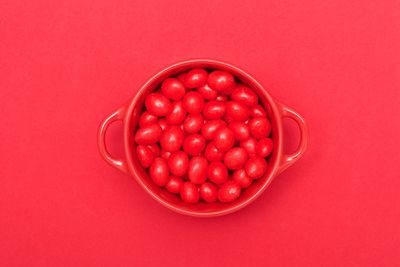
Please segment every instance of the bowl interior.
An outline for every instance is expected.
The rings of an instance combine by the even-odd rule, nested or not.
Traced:
[[[280,156],[281,145],[280,118],[277,113],[275,104],[264,88],[253,78],[248,74],[241,70],[235,67],[225,63],[209,60],[192,60],[173,65],[160,72],[149,80],[138,92],[131,102],[126,116],[124,137],[126,146],[126,156],[131,173],[141,186],[153,197],[165,206],[177,212],[189,215],[203,217],[208,217],[221,215],[229,213],[239,209],[247,205],[261,194],[272,180],[275,174]],[[274,148],[268,160],[268,170],[264,177],[254,181],[252,185],[243,191],[239,199],[231,203],[209,203],[201,202],[194,204],[189,204],[182,201],[179,196],[168,192],[163,188],[159,187],[152,181],[147,172],[140,164],[136,156],[134,138],[134,133],[138,126],[138,119],[143,110],[145,97],[151,92],[159,88],[160,84],[165,78],[176,75],[182,72],[196,67],[200,67],[209,70],[218,69],[227,71],[233,74],[237,80],[247,85],[255,91],[259,97],[260,101],[267,111],[272,127],[271,137],[274,142]]]

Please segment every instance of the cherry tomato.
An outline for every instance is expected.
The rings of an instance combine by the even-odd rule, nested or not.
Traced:
[[[245,105],[235,101],[228,101],[226,104],[226,113],[227,117],[233,119],[231,120],[243,121],[247,120],[249,118],[250,114],[249,110]]]
[[[160,155],[162,155],[160,156],[166,160],[168,160],[172,153],[168,151],[161,151]]]
[[[207,121],[203,126],[201,130],[201,134],[203,135],[206,140],[211,140],[215,138],[216,131],[220,128],[226,126],[226,123],[222,120],[209,120],[211,121]]]
[[[175,176],[171,175],[170,177],[169,175],[169,180],[165,186],[165,187],[169,192],[174,193],[176,194],[180,192],[181,187],[183,183],[183,182],[182,178]]]
[[[229,99],[228,98],[226,95],[218,95],[215,100],[225,102]]]
[[[206,146],[205,150],[204,151],[204,157],[209,161],[222,161],[223,159],[224,153],[218,150],[216,147],[214,142],[209,142]]]
[[[177,77],[178,80],[182,83],[184,83],[185,79],[185,78],[187,74],[186,72],[182,72],[184,73],[180,73]]]
[[[182,82],[175,78],[168,78],[163,81],[163,82],[161,86],[161,90],[164,95],[168,98],[176,101],[182,99],[185,94],[186,89],[185,88]]]
[[[200,114],[202,113],[196,113],[192,114],[189,114],[186,118],[183,123],[183,128],[185,132],[191,134],[196,133],[200,131],[204,123],[204,120],[202,115]]]
[[[262,177],[265,173],[267,170],[267,163],[265,159],[258,156],[255,156],[251,158],[246,162],[245,167],[246,174],[253,179],[257,179]]]
[[[171,107],[171,104],[167,97],[159,93],[151,93],[146,97],[145,102],[145,103],[146,108],[150,114],[157,116],[163,116],[167,115],[170,111]]]
[[[182,176],[186,174],[189,166],[189,158],[187,154],[182,151],[178,151],[171,154],[168,160],[168,164],[169,170],[172,174],[178,176]]]
[[[166,115],[166,120],[168,124],[181,124],[185,118],[186,116],[186,111],[184,110],[182,101],[178,101],[173,103],[172,104],[171,112],[170,113]]]
[[[243,168],[243,167],[246,162],[248,158],[248,154],[246,150],[240,147],[234,147],[227,151],[224,156],[224,160],[225,166],[229,169],[233,170],[237,170]]]
[[[183,143],[183,150],[188,154],[192,156],[196,156],[200,154],[204,149],[206,144],[206,141],[202,135],[197,134],[193,134],[186,137]]]
[[[198,68],[194,68],[196,69],[193,69],[188,72],[187,73],[185,77],[184,82],[185,87],[190,88],[196,88],[202,86],[206,83],[208,74],[204,69]]]
[[[266,117],[266,112],[262,106],[258,104],[259,105],[256,105],[250,109],[250,115],[253,117]]]
[[[184,182],[181,187],[180,191],[180,195],[183,201],[189,203],[197,203],[199,200],[200,196],[198,187],[194,184],[190,182]]]
[[[197,91],[205,98],[203,99],[211,100],[216,98],[218,94],[218,92],[209,87],[208,84],[204,84],[204,85],[197,88]]]
[[[223,117],[225,115],[226,107],[224,102],[213,100],[211,100],[205,104],[203,111],[204,118],[208,120],[215,119],[219,119]]]
[[[182,130],[179,126],[173,125],[169,125],[162,133],[160,140],[160,143],[162,150],[172,152],[178,151],[182,145],[184,139],[184,135]]]
[[[203,200],[209,203],[215,202],[218,198],[218,188],[214,184],[207,182],[200,186],[200,195]]]
[[[216,184],[221,184],[228,180],[228,171],[225,165],[221,162],[217,161],[214,161],[210,163],[208,167],[207,174],[208,179]]]
[[[154,159],[154,160],[150,167],[149,172],[149,174],[152,179],[156,184],[160,186],[164,186],[168,181],[169,179],[169,175],[168,166],[166,160],[162,158],[158,157]]]
[[[157,123],[158,117],[151,114],[147,111],[144,111],[141,115],[139,119],[139,127],[141,127],[152,124]]]
[[[245,188],[249,187],[252,183],[253,179],[249,177],[246,173],[244,169],[241,169],[234,171],[232,175],[232,180],[238,182],[241,187],[241,188]]]
[[[273,143],[272,139],[268,138],[263,138],[258,141],[256,150],[257,154],[261,157],[265,157],[269,156],[272,151],[273,147]]]
[[[204,99],[201,94],[195,91],[189,91],[184,97],[183,102],[184,108],[187,112],[192,113],[199,113],[203,110],[204,104]]]
[[[208,163],[207,161],[204,157],[196,156],[192,158],[191,157],[189,164],[188,173],[188,177],[191,182],[195,184],[200,184],[204,183],[207,178],[207,169]]]
[[[136,152],[139,162],[144,168],[148,168],[151,164],[153,162],[154,156],[152,151],[146,146],[142,145],[138,145],[136,148]]]
[[[225,202],[223,203],[230,202],[231,202],[235,200],[240,196],[241,192],[241,188],[239,184],[235,181],[228,181],[222,185],[221,186],[218,193],[218,198],[220,202]]]
[[[221,127],[216,131],[214,140],[215,144],[215,145],[219,150],[224,152],[225,151],[229,150],[234,144],[235,140],[233,131],[228,128],[229,127]]]
[[[135,141],[137,144],[146,145],[154,143],[158,141],[159,141],[160,137],[161,137],[162,131],[159,125],[155,124],[150,124],[152,125],[147,125],[138,129],[135,135]]]
[[[248,106],[251,107],[256,106],[258,103],[258,98],[256,94],[248,87],[243,85],[238,85],[240,86],[235,87],[231,94],[231,99],[238,102]]]
[[[161,127],[162,131],[164,131],[168,125],[167,121],[165,120],[167,119],[160,119],[158,122],[159,126]]]
[[[255,138],[251,137],[246,140],[240,142],[239,146],[243,148],[247,151],[249,156],[252,156],[256,154],[256,152],[257,140]]]
[[[271,131],[271,125],[269,121],[266,117],[256,117],[252,119],[251,119],[248,124],[250,131],[253,137],[259,139],[263,138],[268,137]]]
[[[160,150],[161,152],[159,145],[156,143],[152,143],[154,144],[147,145],[147,146],[152,152],[155,158],[156,157],[160,156]]]
[[[208,85],[213,89],[217,91],[220,91],[224,93],[228,94],[232,91],[235,84],[235,82],[234,78],[230,73],[223,71],[222,71],[217,70],[210,73],[207,80]]]
[[[247,140],[249,138],[250,134],[249,128],[247,126],[244,122],[236,121],[234,121],[229,124],[229,127],[233,132],[236,140],[241,141]]]

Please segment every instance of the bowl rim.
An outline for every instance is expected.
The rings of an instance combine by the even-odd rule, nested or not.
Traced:
[[[151,197],[164,206],[171,210],[181,214],[197,217],[214,217],[229,214],[239,210],[250,204],[262,194],[270,184],[277,174],[282,157],[283,151],[282,142],[282,119],[276,101],[271,97],[266,89],[252,76],[245,71],[229,63],[217,60],[209,59],[191,59],[189,60],[181,61],[171,65],[159,71],[144,83],[137,92],[135,96],[128,101],[124,121],[124,145],[125,155],[129,172],[139,184]],[[244,201],[235,205],[214,211],[199,211],[188,208],[179,207],[163,199],[144,183],[141,176],[132,164],[133,158],[131,151],[129,148],[130,144],[129,141],[130,137],[129,124],[135,107],[140,99],[146,92],[150,85],[159,80],[159,78],[179,68],[196,67],[192,65],[208,65],[212,68],[216,68],[227,69],[236,75],[239,74],[252,82],[253,86],[257,87],[257,94],[262,94],[267,100],[271,108],[271,112],[270,117],[274,117],[275,124],[277,135],[274,141],[274,150],[276,150],[276,158],[274,164],[270,165],[272,170],[259,189]]]

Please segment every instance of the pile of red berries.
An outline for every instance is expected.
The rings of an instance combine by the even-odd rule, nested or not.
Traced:
[[[273,143],[269,136],[272,129],[265,110],[259,103],[258,96],[247,86],[236,81],[233,75],[225,71],[214,70],[209,73],[204,69],[196,68],[187,72],[179,74],[176,78],[172,77],[166,79],[162,82],[161,89],[149,94],[145,100],[145,111],[140,115],[139,126],[135,134],[136,150],[138,160],[143,167],[148,169],[149,175],[156,184],[165,187],[169,192],[179,194],[184,202],[195,203],[201,199],[207,202],[232,202],[240,196],[241,190],[250,186],[254,180],[263,177],[268,167],[266,158],[270,155],[273,148]]]

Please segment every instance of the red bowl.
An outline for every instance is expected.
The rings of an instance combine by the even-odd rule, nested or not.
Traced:
[[[219,216],[231,213],[240,209],[246,206],[256,199],[269,185],[276,176],[291,165],[300,158],[306,149],[308,141],[308,133],[305,121],[298,113],[286,106],[273,99],[261,85],[251,76],[242,70],[229,64],[213,60],[203,59],[198,59],[181,62],[168,67],[158,73],[145,83],[134,97],[129,102],[118,109],[110,115],[102,122],[98,132],[98,144],[101,156],[110,164],[119,170],[132,176],[147,193],[164,206],[176,212],[187,215],[199,217],[210,217]],[[207,203],[201,202],[194,204],[189,204],[182,201],[179,196],[168,192],[163,188],[157,186],[150,178],[146,170],[142,168],[135,155],[134,133],[138,125],[139,116],[143,109],[145,97],[151,92],[156,89],[165,78],[172,76],[189,69],[198,67],[202,68],[226,70],[231,73],[245,84],[249,85],[258,95],[261,101],[265,107],[270,107],[269,114],[272,127],[272,137],[274,144],[274,148],[269,160],[269,167],[267,172],[264,176],[253,183],[250,187],[245,190],[237,200],[231,203]],[[105,142],[105,136],[108,126],[115,121],[123,121],[123,127],[125,159],[114,159],[107,150]],[[284,154],[283,149],[283,134],[282,121],[284,117],[293,119],[297,124],[300,130],[300,141],[297,149],[293,154],[289,155]]]

